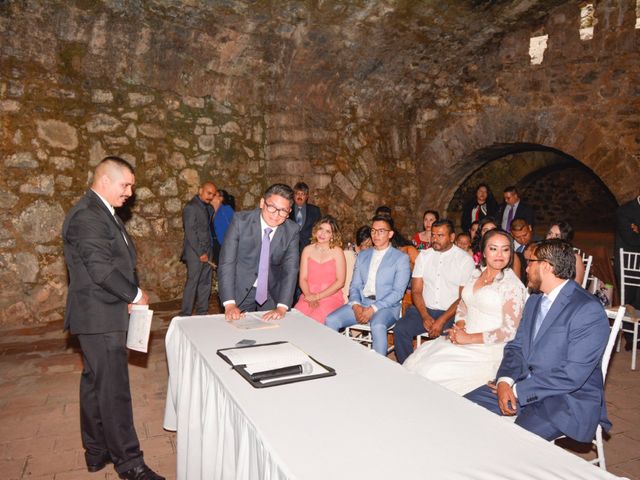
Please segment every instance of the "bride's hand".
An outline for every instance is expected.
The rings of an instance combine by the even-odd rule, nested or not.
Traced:
[[[458,328],[456,331],[455,337],[456,341],[455,343],[463,345],[473,343],[471,335],[467,333],[465,329],[463,328]]]

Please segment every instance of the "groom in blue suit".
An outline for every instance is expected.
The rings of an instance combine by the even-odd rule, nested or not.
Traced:
[[[392,246],[390,242],[394,232],[393,220],[388,215],[378,215],[373,217],[371,235],[374,247],[360,252],[357,258],[349,291],[349,302],[333,312],[326,318],[326,325],[336,331],[340,329],[357,323],[370,325],[373,341],[373,349],[383,355],[387,355],[387,328],[398,320],[401,308],[401,301],[410,279],[411,270],[408,256]]]
[[[467,394],[467,398],[498,414],[508,416],[517,415],[516,424],[548,440],[564,435],[580,442],[589,442],[593,439],[598,423],[607,431],[611,425],[607,418],[601,369],[601,360],[609,336],[609,324],[603,308],[598,300],[572,280],[575,275],[575,255],[570,244],[561,239],[541,241],[527,265],[528,287],[543,294],[533,294],[528,300],[515,338],[506,345],[495,385],[485,385]]]

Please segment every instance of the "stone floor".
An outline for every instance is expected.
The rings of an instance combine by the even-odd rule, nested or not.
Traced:
[[[82,367],[79,351],[73,340],[61,335],[61,324],[52,324],[43,327],[23,328],[0,332],[0,479],[62,480],[83,479],[117,479],[111,466],[98,473],[86,473],[79,433],[78,393],[79,375]],[[176,302],[152,305],[156,312],[149,355],[131,353],[130,371],[136,426],[148,464],[169,479],[175,478],[176,436],[162,428],[167,372],[163,339],[169,323],[179,306]],[[614,425],[610,436],[604,444],[610,472],[633,479],[640,479],[640,371],[630,371],[630,353],[625,351],[613,355],[606,388],[610,418]],[[586,457],[593,454],[576,453]]]

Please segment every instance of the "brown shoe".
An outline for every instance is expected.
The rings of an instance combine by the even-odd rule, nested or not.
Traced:
[[[165,478],[158,475],[145,464],[144,463],[125,472],[119,474],[121,479],[132,480],[165,480]]]

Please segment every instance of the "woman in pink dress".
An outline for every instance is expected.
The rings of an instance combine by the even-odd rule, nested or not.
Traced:
[[[298,302],[294,308],[324,325],[327,315],[344,304],[342,289],[345,283],[346,265],[339,228],[334,217],[327,215],[322,218],[313,226],[311,244],[304,248],[301,256],[299,282],[302,293]]]

